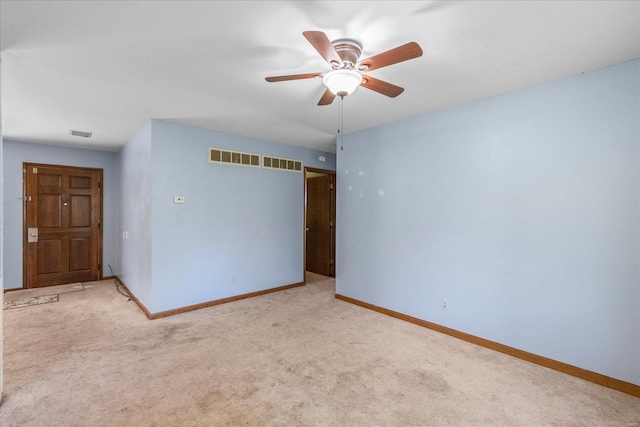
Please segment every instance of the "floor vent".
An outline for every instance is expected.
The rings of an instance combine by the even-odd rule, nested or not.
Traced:
[[[256,154],[245,153],[214,148],[209,148],[209,163],[222,163],[229,164],[252,167],[260,167],[260,156]]]
[[[263,156],[263,168],[283,170],[295,172],[302,172],[302,162],[297,160],[285,159],[267,156]]]

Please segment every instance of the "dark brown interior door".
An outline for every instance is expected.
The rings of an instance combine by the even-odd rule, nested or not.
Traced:
[[[307,193],[306,270],[315,273],[333,277],[334,273],[334,206],[335,200],[333,187],[334,175],[327,174],[314,177],[307,177]]]
[[[102,234],[101,230],[102,204],[101,190],[102,170],[94,169],[47,165],[25,164],[25,255],[25,287],[32,288],[95,280],[99,280],[101,275]]]

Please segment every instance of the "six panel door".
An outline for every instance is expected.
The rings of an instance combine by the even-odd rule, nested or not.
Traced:
[[[333,185],[333,175],[329,174],[306,179],[307,187],[306,258],[306,270],[319,274],[333,277],[335,273],[333,264],[334,256],[334,228],[333,207],[335,203]]]
[[[101,200],[101,190],[102,170],[59,166],[29,164],[25,168],[26,173],[25,182],[26,196],[25,205],[25,282],[27,288],[32,288],[96,280],[100,280],[101,268],[100,262],[102,249],[101,220],[102,215]]]

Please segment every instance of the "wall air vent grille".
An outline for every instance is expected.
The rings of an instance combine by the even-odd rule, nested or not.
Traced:
[[[260,155],[240,152],[226,150],[214,148],[209,148],[209,163],[220,163],[244,166],[253,167],[260,167]]]
[[[302,172],[302,162],[297,160],[285,159],[267,156],[263,156],[263,168],[272,169],[284,170],[294,172]]]

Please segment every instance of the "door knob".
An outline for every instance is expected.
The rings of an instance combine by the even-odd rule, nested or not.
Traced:
[[[28,228],[28,238],[27,240],[29,243],[34,242],[38,242],[38,228]]]

